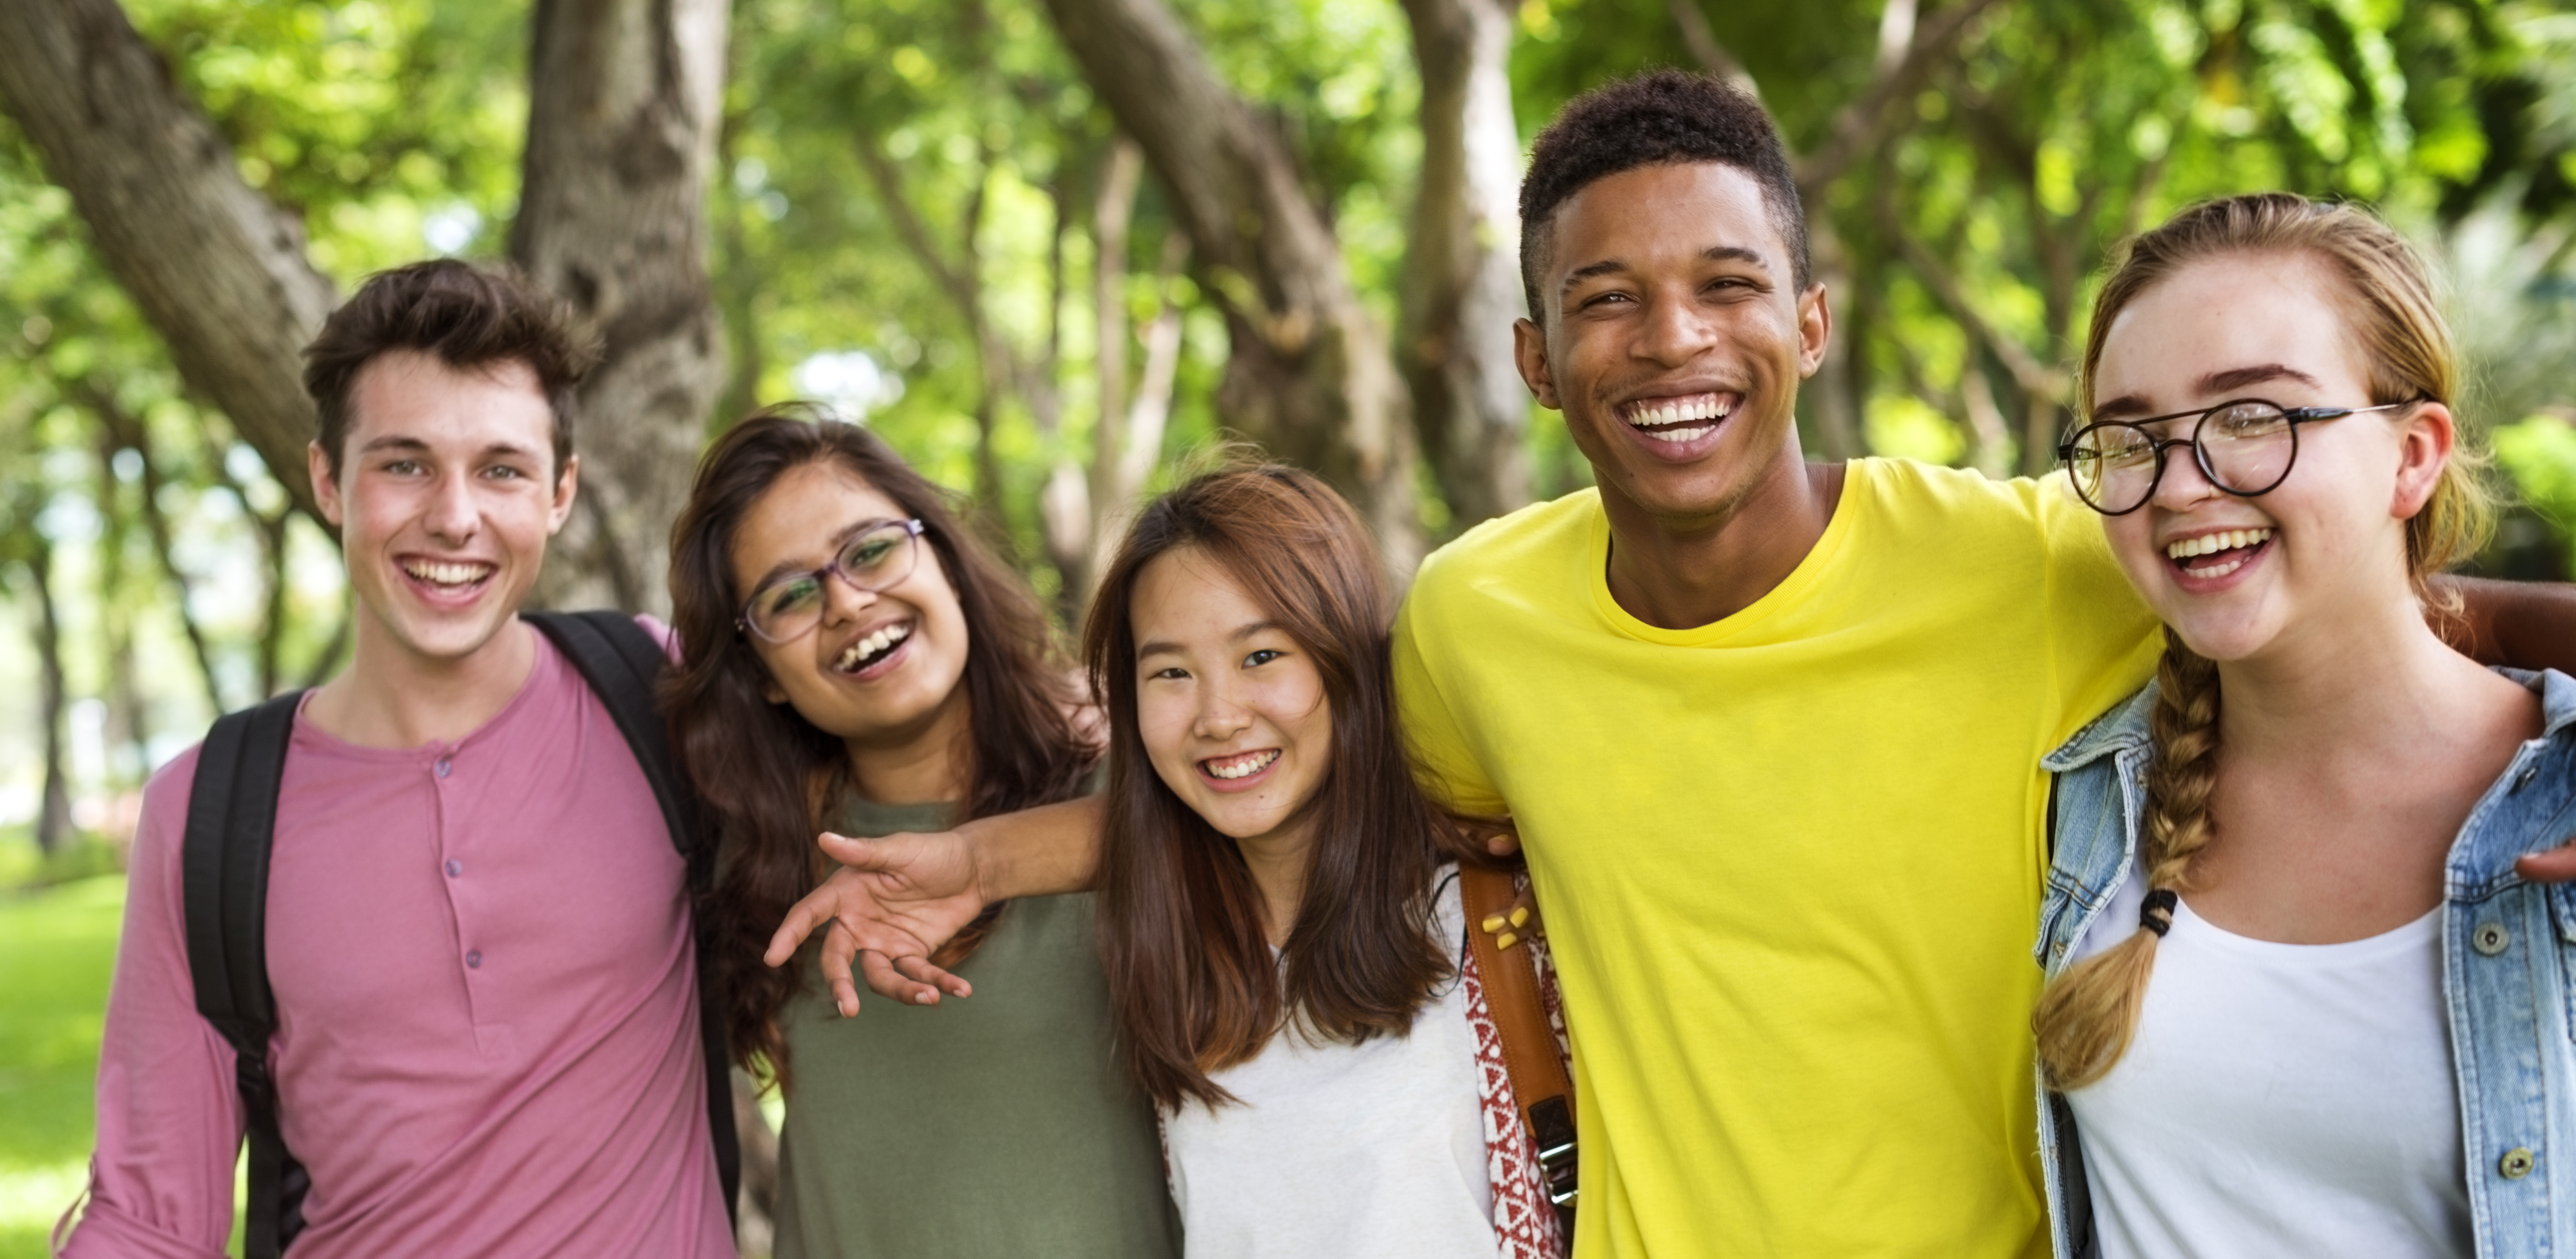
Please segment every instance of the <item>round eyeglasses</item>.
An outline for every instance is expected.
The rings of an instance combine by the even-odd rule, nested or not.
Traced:
[[[2297,457],[2299,425],[2416,405],[2417,400],[2355,408],[2325,407],[2285,408],[2265,400],[2243,399],[2206,408],[2128,421],[2104,421],[2078,429],[2057,451],[2080,497],[2097,511],[2114,517],[2135,512],[2152,498],[2166,467],[2166,453],[2176,447],[2190,446],[2199,471],[2216,488],[2239,497],[2256,497],[2276,489],[2286,478]],[[2144,426],[2193,418],[2189,437],[2158,438]]]
[[[788,642],[810,631],[819,623],[826,601],[825,579],[835,576],[857,592],[878,592],[904,581],[917,565],[918,540],[926,528],[919,519],[864,522],[845,537],[830,562],[820,568],[777,575],[762,585],[740,611],[736,628],[773,644]]]

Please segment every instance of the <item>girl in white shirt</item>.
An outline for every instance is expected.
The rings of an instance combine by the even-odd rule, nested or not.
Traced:
[[[1470,963],[1455,874],[1441,854],[1442,819],[1414,786],[1396,725],[1388,650],[1394,601],[1360,519],[1328,486],[1305,472],[1270,465],[1198,478],[1147,507],[1107,572],[1086,632],[1086,656],[1110,723],[1110,770],[1098,895],[1102,950],[1127,1068],[1164,1115],[1171,1184],[1191,1256],[1536,1258],[1562,1253]]]
[[[2426,272],[2402,239],[2363,211],[2274,193],[2197,205],[2139,239],[2099,295],[2082,375],[2089,416],[2061,451],[2130,580],[2168,627],[2158,682],[2047,758],[2058,775],[2043,957],[2053,977],[2035,1017],[2041,1067],[2075,1122],[2044,1134],[2061,1256],[2088,1253],[2085,1220],[2107,1259],[2152,1255],[2516,1256],[2563,1253],[2576,1236],[2552,1139],[2576,1131],[2565,948],[2545,891],[2515,875],[2515,858],[2563,839],[2576,737],[2576,696],[2563,674],[2508,678],[2459,655],[2432,630],[2427,576],[2476,551],[2485,505],[2458,447],[2451,349]]]

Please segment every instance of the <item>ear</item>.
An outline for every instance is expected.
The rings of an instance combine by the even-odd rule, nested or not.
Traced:
[[[580,460],[578,454],[568,455],[558,477],[549,511],[548,536],[555,536],[567,521],[576,497]]]
[[[336,478],[332,473],[330,457],[319,441],[308,442],[308,478],[319,511],[334,531],[342,528],[345,508]]]
[[[1831,309],[1825,284],[1818,282],[1797,298],[1800,351],[1799,374],[1802,379],[1812,377],[1822,364],[1830,341],[1831,327]]]
[[[1562,405],[1553,382],[1548,358],[1545,332],[1529,318],[1515,320],[1513,329],[1515,365],[1526,385],[1540,404],[1551,410],[1562,410]]]
[[[2429,401],[2416,407],[2398,425],[2399,461],[2390,514],[2397,519],[2410,519],[2425,509],[2457,444],[2456,420],[2445,404]]]

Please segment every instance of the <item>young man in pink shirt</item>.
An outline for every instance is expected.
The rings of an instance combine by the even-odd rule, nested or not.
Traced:
[[[355,619],[350,665],[303,700],[287,743],[265,903],[267,969],[277,1019],[268,1054],[284,1146],[311,1176],[295,1256],[572,1255],[706,1259],[735,1253],[711,1137],[686,871],[652,787],[609,712],[565,656],[516,614],[577,492],[570,403],[596,351],[516,280],[444,260],[377,275],[329,321],[308,353],[307,385],[322,414],[309,471],[323,514],[340,533]],[[234,1167],[247,1123],[233,1047],[196,1009],[182,891],[182,844],[199,748],[156,773],[145,795],[98,1079],[98,1142],[87,1205],[64,1253],[71,1256],[218,1257],[232,1225]]]

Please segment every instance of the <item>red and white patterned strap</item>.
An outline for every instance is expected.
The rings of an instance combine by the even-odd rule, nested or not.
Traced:
[[[1527,1126],[1520,1119],[1502,1049],[1501,1035],[1489,1009],[1472,950],[1462,950],[1461,975],[1465,990],[1467,1018],[1475,1038],[1482,1119],[1493,1205],[1493,1220],[1500,1259],[1563,1259],[1570,1247],[1543,1186],[1540,1164]],[[1565,1036],[1550,957],[1535,937],[1527,943],[1538,971],[1542,998],[1562,1051]]]

